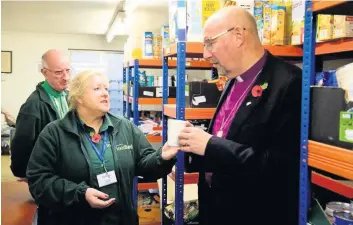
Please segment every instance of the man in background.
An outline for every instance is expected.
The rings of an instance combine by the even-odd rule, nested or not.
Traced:
[[[301,93],[302,75],[301,69],[274,56],[264,49],[259,39],[255,18],[244,9],[230,6],[218,11],[209,18],[204,27],[204,58],[209,60],[230,79],[223,92],[210,127],[208,133],[189,124],[180,135],[181,150],[192,153],[191,162],[198,163],[200,173],[198,186],[199,192],[200,225],[228,225],[232,224],[247,225],[294,225],[298,224],[300,140]]]
[[[15,126],[15,120],[10,113],[2,109],[1,110],[1,155],[10,155],[10,147],[11,137],[14,132]]]
[[[31,93],[31,94],[26,101],[21,107],[16,120],[16,129],[14,137],[12,141],[11,150],[11,169],[14,175],[14,176],[22,178],[21,180],[25,180],[27,164],[33,148],[38,136],[44,127],[49,123],[55,120],[63,118],[68,110],[68,107],[66,98],[67,94],[66,90],[68,87],[71,77],[71,68],[63,53],[57,50],[51,49],[46,52],[42,57],[42,66],[41,73],[45,76],[45,81],[38,84],[35,91]]]

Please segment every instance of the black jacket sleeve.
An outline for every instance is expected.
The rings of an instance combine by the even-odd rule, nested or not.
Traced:
[[[301,104],[301,76],[293,77],[282,90],[279,101],[275,107],[272,119],[267,123],[271,130],[265,134],[266,140],[266,144],[256,146],[256,147],[235,142],[231,140],[227,140],[213,136],[208,142],[205,153],[205,161],[206,169],[210,171],[228,173],[237,172],[235,173],[243,172],[247,174],[252,173],[257,173],[268,170],[269,168],[280,168],[284,166],[292,168],[297,168],[293,165],[299,163],[300,141],[300,126]]]
[[[133,125],[133,129],[134,141],[134,146],[136,146],[137,154],[137,166],[136,170],[137,172],[136,176],[142,176],[149,179],[158,179],[167,175],[170,173],[176,161],[176,159],[167,160],[163,160],[161,156],[162,149],[155,150],[151,145],[145,136],[140,129]]]
[[[36,116],[26,113],[20,112],[17,118],[16,123],[16,128],[14,137],[11,143],[11,165],[10,167],[15,177],[26,177],[26,170],[27,166],[33,147],[38,136],[41,130],[41,126],[40,121]]]
[[[59,147],[53,135],[48,128],[49,125],[45,127],[39,136],[34,148],[28,164],[27,175],[30,192],[37,203],[48,208],[55,208],[60,209],[85,199],[85,193],[88,187],[88,186],[84,181],[78,184],[68,180],[59,177],[56,173],[57,162],[59,153],[58,154]]]

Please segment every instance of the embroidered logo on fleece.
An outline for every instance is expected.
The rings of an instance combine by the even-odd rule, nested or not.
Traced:
[[[125,145],[119,144],[121,145],[116,146],[116,150],[118,151],[127,150],[132,150],[133,148],[133,146],[131,145]]]

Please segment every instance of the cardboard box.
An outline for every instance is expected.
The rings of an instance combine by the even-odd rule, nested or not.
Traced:
[[[286,31],[285,27],[286,23],[286,8],[284,5],[280,4],[273,4],[271,10],[272,8],[271,15],[271,40],[270,40],[272,45],[285,45],[285,35]]]
[[[162,52],[162,36],[160,34],[154,33],[153,36],[153,57],[156,58],[161,58]]]
[[[197,0],[199,1],[192,0],[188,0],[187,3],[187,41],[196,42],[202,42],[203,40],[203,28],[205,23],[210,16],[218,10],[220,9],[220,1],[218,0]]]
[[[203,27],[207,19],[215,12],[220,9],[220,0],[190,0],[186,1],[186,8],[178,8],[178,4],[182,5],[182,3],[174,0],[169,0],[169,35],[170,43],[176,43],[178,34],[177,33],[177,29],[185,29],[186,39],[188,41],[195,42],[199,42],[203,41],[202,33],[203,31]],[[180,12],[182,14],[186,12],[184,11],[185,9],[187,14],[186,18],[177,18],[177,16]]]
[[[223,6],[223,7],[230,6],[238,6],[245,9],[252,15],[254,15],[254,1],[252,0],[225,0]]]
[[[292,27],[292,0],[284,0],[284,4],[286,8],[286,12],[285,33],[285,45],[291,45]]]
[[[151,32],[144,32],[143,41],[143,58],[152,58],[153,56],[153,33]]]
[[[272,8],[270,4],[264,4],[263,7],[263,39],[262,43],[265,45],[270,45],[271,43],[271,31],[272,13]]]
[[[302,45],[304,42],[304,25],[305,5],[305,0],[293,0],[292,5],[292,31],[291,44],[294,45]]]
[[[161,29],[162,45],[162,50],[168,46],[169,46],[170,41],[169,38],[169,25],[163,25]]]
[[[156,223],[161,221],[161,217],[160,204],[159,198],[160,197],[155,194],[151,194],[147,191],[139,191],[138,196],[138,214],[140,222],[140,224],[152,223]]]
[[[334,19],[333,15],[320,14],[318,15],[317,16],[317,22],[316,37],[316,41],[319,42],[331,40],[333,39],[333,25]]]
[[[254,3],[254,16],[256,21],[259,37],[261,42],[263,42],[263,30],[264,26],[263,13],[263,4],[262,0],[255,0]]]
[[[176,98],[176,87],[168,87],[168,97],[171,98]],[[163,96],[163,88],[161,87],[156,87],[156,97],[158,98],[162,98]]]
[[[353,37],[353,16],[339,15],[334,15],[334,18],[333,39],[344,38],[349,38]]]
[[[139,89],[139,98],[155,98],[156,96],[156,87],[151,87],[143,86],[145,87],[140,86]],[[130,96],[133,96],[133,88],[135,87],[130,87]]]
[[[341,113],[340,111],[340,125],[339,136],[339,140],[343,142],[353,143],[353,112],[346,112],[342,111]]]

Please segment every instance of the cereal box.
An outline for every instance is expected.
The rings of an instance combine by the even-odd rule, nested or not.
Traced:
[[[291,45],[299,45],[303,44],[304,40],[304,24],[305,4],[305,0],[293,0],[292,3],[292,26],[291,28],[292,32],[291,41]]]
[[[226,0],[223,5],[223,7],[230,6],[237,6],[241,7],[245,9],[253,15],[254,15],[254,1],[252,0]]]
[[[256,21],[257,27],[258,32],[261,43],[263,40],[263,7],[263,2],[260,0],[255,0],[254,5],[254,16]]]
[[[353,16],[339,15],[334,15],[334,20],[333,37],[334,39],[341,38],[349,38],[353,37]]]
[[[162,47],[162,36],[159,34],[154,33],[153,36],[153,54],[154,58],[159,58],[161,57]]]
[[[143,45],[144,46],[143,51],[143,57],[146,58],[152,58],[153,56],[153,33],[151,32],[144,32]]]
[[[161,29],[162,44],[162,48],[166,48],[169,44],[170,43],[169,36],[169,25],[163,25]]]
[[[271,19],[271,40],[270,40],[272,45],[284,45],[285,43],[285,29],[286,19],[285,21],[286,15],[286,9],[284,5],[280,4],[273,4],[272,6]]]
[[[316,41],[319,42],[323,41],[332,40],[333,36],[333,25],[334,19],[333,15],[332,15],[321,14],[317,15],[317,24],[316,37]]]
[[[261,42],[265,45],[270,45],[271,43],[271,26],[272,8],[270,4],[265,4],[263,7],[263,42]]]
[[[190,41],[202,41],[202,35],[203,27],[208,18],[214,13],[218,10],[220,9],[220,0],[197,0],[199,1],[192,0],[188,0],[187,3],[187,40]]]

